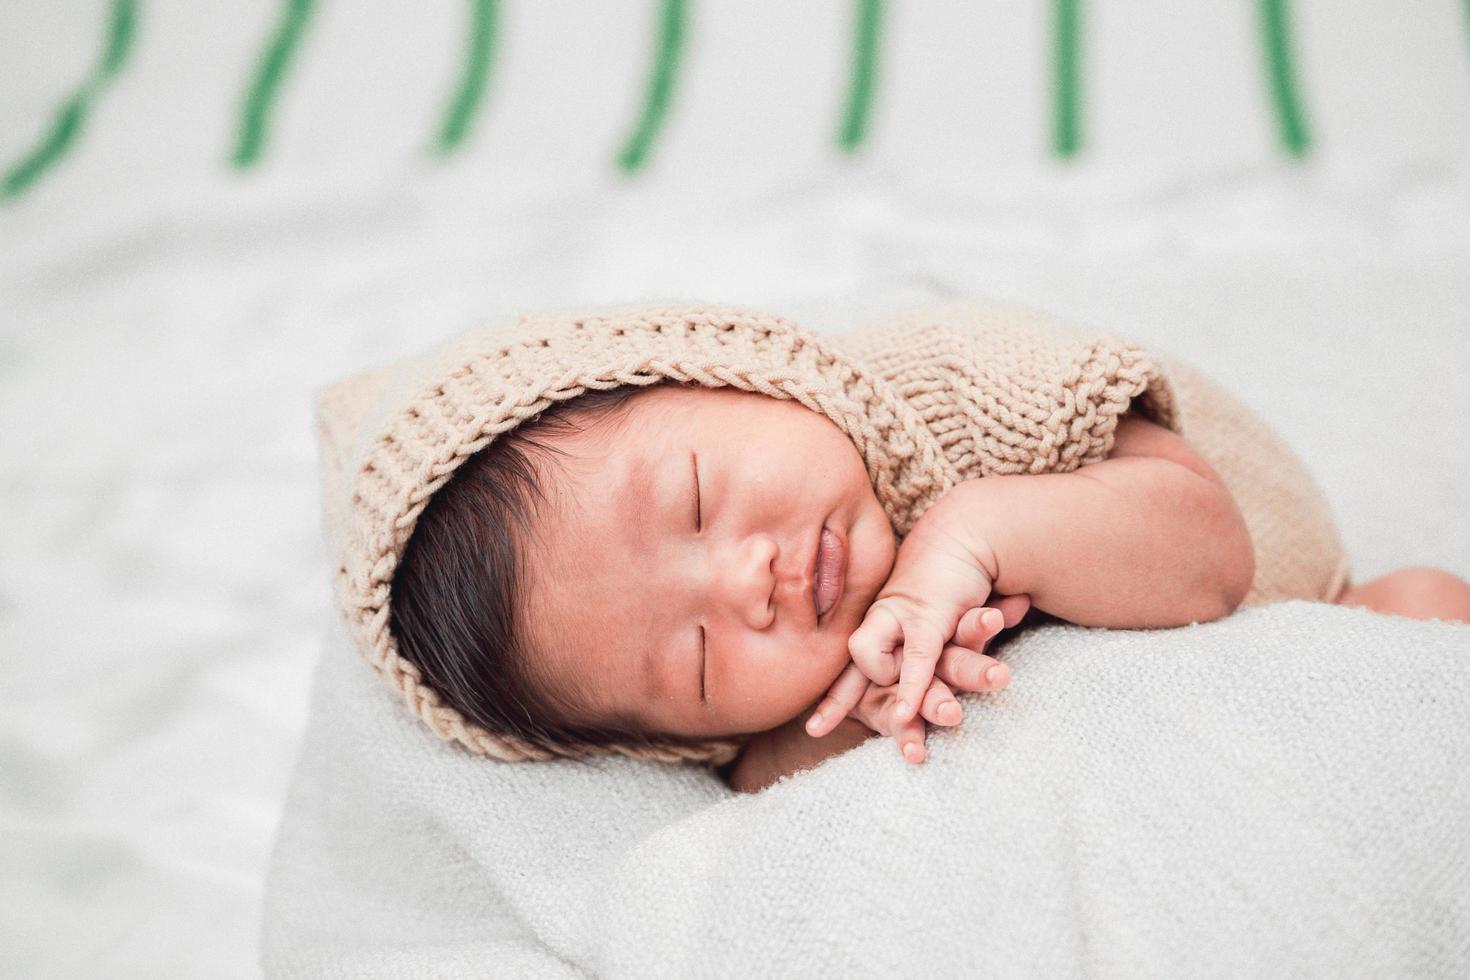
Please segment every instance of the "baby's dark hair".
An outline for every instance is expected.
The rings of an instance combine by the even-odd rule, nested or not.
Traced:
[[[497,438],[462,464],[447,483],[435,493],[418,520],[391,584],[390,626],[402,655],[419,667],[430,686],[468,720],[495,734],[510,734],[554,753],[621,742],[648,745],[651,739],[628,718],[595,727],[569,723],[566,705],[537,682],[522,617],[528,608],[525,555],[538,505],[547,499],[530,454],[541,453],[546,460],[564,451],[537,440],[547,434],[582,430],[622,417],[631,396],[648,389],[625,385],[586,393],[550,406]]]

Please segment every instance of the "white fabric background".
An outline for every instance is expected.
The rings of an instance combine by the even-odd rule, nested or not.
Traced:
[[[526,307],[678,297],[759,304],[827,329],[901,303],[974,293],[1021,301],[1180,352],[1273,421],[1327,490],[1359,576],[1428,563],[1470,576],[1464,439],[1470,354],[1470,39],[1459,4],[1296,2],[1299,67],[1316,149],[1303,165],[1277,151],[1249,6],[1185,11],[1164,1],[1087,6],[1085,154],[1067,165],[1048,157],[1045,5],[951,4],[890,10],[869,145],[850,159],[832,145],[847,77],[848,4],[697,4],[673,109],[648,171],[629,179],[612,165],[641,99],[654,10],[643,2],[505,4],[500,52],[472,141],[446,162],[425,152],[459,68],[465,12],[461,3],[326,5],[282,90],[263,164],[243,175],[228,167],[238,104],[277,6],[215,2],[144,5],[130,63],[97,102],[74,151],[22,198],[0,205],[0,871],[0,973],[74,976],[253,975],[263,871],[305,710],[329,589],[320,531],[310,399],[316,386],[430,343],[490,315]],[[106,3],[23,0],[0,11],[0,167],[28,153],[97,55]]]

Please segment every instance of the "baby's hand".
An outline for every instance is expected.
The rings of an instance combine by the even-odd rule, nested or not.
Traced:
[[[877,733],[894,736],[904,757],[915,764],[925,761],[925,718],[934,724],[955,725],[963,719],[963,711],[952,695],[952,690],[993,691],[1005,688],[1010,680],[1009,668],[983,652],[1001,629],[1017,626],[1031,606],[1028,595],[999,597],[993,608],[975,608],[961,618],[952,644],[947,644],[936,665],[935,674],[920,704],[920,716],[900,721],[894,713],[897,685],[880,686],[872,683],[854,664],[849,664],[808,721],[806,731],[815,738],[829,734],[845,717],[852,716]]]
[[[961,617],[974,608],[983,607],[992,593],[994,558],[982,544],[978,553],[975,542],[941,499],[924,514],[903,541],[888,579],[847,644],[854,663],[870,681],[881,686],[897,685],[897,700],[893,708],[896,722],[903,723],[916,718],[945,645],[955,636]]]

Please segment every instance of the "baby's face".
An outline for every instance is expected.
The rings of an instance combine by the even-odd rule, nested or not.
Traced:
[[[817,702],[849,661],[847,642],[892,569],[897,543],[855,447],[829,419],[796,403],[738,390],[659,386],[633,396],[621,421],[542,439],[568,454],[549,466],[537,460],[551,506],[541,510],[529,550],[530,613],[527,628],[539,672],[565,702],[592,702],[573,715],[577,723],[631,722],[648,733],[697,737],[722,736],[774,729]],[[824,527],[841,543],[844,582],[840,598],[819,617],[814,592],[819,544]]]

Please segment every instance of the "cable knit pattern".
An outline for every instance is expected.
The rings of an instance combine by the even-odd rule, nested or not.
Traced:
[[[1173,389],[1153,356],[1119,337],[1077,331],[1025,309],[965,302],[902,314],[845,334],[824,337],[771,314],[723,305],[659,305],[518,316],[457,336],[419,356],[353,376],[318,393],[317,424],[322,456],[324,525],[335,561],[334,593],[360,652],[414,714],[440,737],[488,757],[506,761],[586,754],[586,750],[537,746],[475,726],[442,701],[414,664],[399,656],[388,624],[392,577],[421,511],[461,464],[497,437],[553,404],[595,389],[676,380],[711,387],[729,386],[798,402],[830,419],[856,446],[896,534],[903,536],[931,504],[959,481],[995,474],[1065,472],[1106,458],[1120,417],[1131,408],[1176,431],[1182,431]],[[726,763],[738,753],[745,737],[609,747],[600,750],[666,762]],[[1312,572],[1323,581],[1322,560],[1314,560]]]

